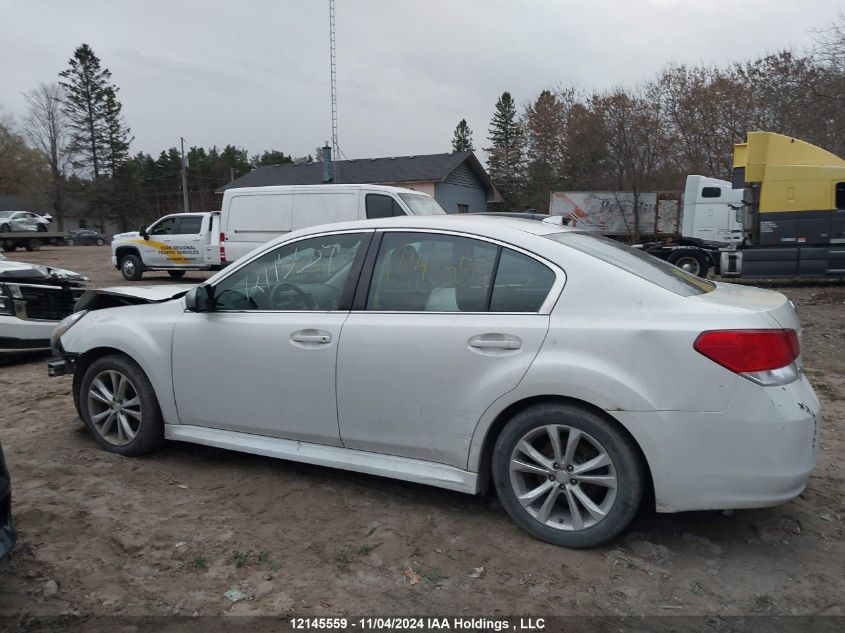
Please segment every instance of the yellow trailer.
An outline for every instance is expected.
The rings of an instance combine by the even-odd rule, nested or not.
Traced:
[[[733,188],[744,188],[742,215],[744,243],[736,252],[722,252],[721,275],[753,278],[845,276],[845,161],[829,152],[800,140],[770,132],[748,132],[746,143],[735,145],[733,163]]]

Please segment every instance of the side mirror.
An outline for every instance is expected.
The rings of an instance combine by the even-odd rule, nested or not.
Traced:
[[[149,235],[146,227],[142,225],[142,226],[139,227],[139,235],[145,239],[145,240],[149,239]]]
[[[186,310],[193,312],[206,312],[211,311],[213,304],[213,290],[212,286],[201,284],[190,289],[185,296]]]

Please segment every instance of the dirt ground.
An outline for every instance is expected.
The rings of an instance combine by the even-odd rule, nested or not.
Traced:
[[[797,305],[803,323],[805,368],[824,405],[820,460],[805,492],[797,500],[772,509],[663,515],[644,510],[623,539],[592,551],[570,551],[535,541],[515,526],[492,497],[472,497],[435,488],[174,442],[159,453],[137,460],[101,452],[75,417],[69,377],[48,379],[44,355],[18,358],[0,365],[0,436],[13,480],[13,508],[20,539],[11,559],[0,564],[0,616],[198,614],[281,614],[318,615],[359,614],[660,615],[845,614],[845,544],[843,540],[845,456],[845,283],[778,284]],[[64,267],[90,276],[95,286],[124,283],[109,263],[109,247],[76,247],[12,253],[9,258]],[[246,598],[234,603],[223,594],[234,588]],[[148,282],[171,282],[165,274],[144,276]],[[204,275],[192,273],[186,280],[199,281]]]

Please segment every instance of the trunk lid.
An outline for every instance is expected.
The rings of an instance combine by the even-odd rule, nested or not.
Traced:
[[[785,329],[795,329],[800,335],[800,326],[794,304],[782,293],[755,287],[721,282],[714,282],[717,288],[711,292],[689,297],[689,299],[714,306],[729,309],[734,309],[738,308],[763,312],[772,318],[776,324]]]

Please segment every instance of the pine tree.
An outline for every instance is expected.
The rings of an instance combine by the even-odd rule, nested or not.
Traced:
[[[472,130],[468,125],[466,119],[461,119],[455,129],[452,143],[453,151],[457,152],[466,151],[473,151],[474,149],[472,142]]]
[[[68,124],[71,131],[71,147],[78,159],[74,165],[91,169],[95,180],[99,178],[108,154],[107,125],[105,110],[106,93],[110,86],[109,82],[111,75],[110,71],[101,67],[99,59],[88,45],[83,43],[74,52],[68,63],[70,67],[58,74],[64,79],[59,83],[65,90],[63,110],[68,119]]]
[[[510,208],[517,206],[522,185],[524,166],[524,141],[522,128],[517,118],[516,105],[510,93],[505,91],[497,101],[495,111],[488,132],[488,138],[491,142],[491,147],[485,149],[488,153],[488,171],[494,183],[502,195],[506,206]]]
[[[116,98],[117,87],[112,85],[105,89],[103,97],[104,137],[107,161],[110,173],[114,177],[120,166],[128,160],[128,151],[130,143],[133,139],[129,137],[131,129],[125,126],[121,115],[122,105]]]

